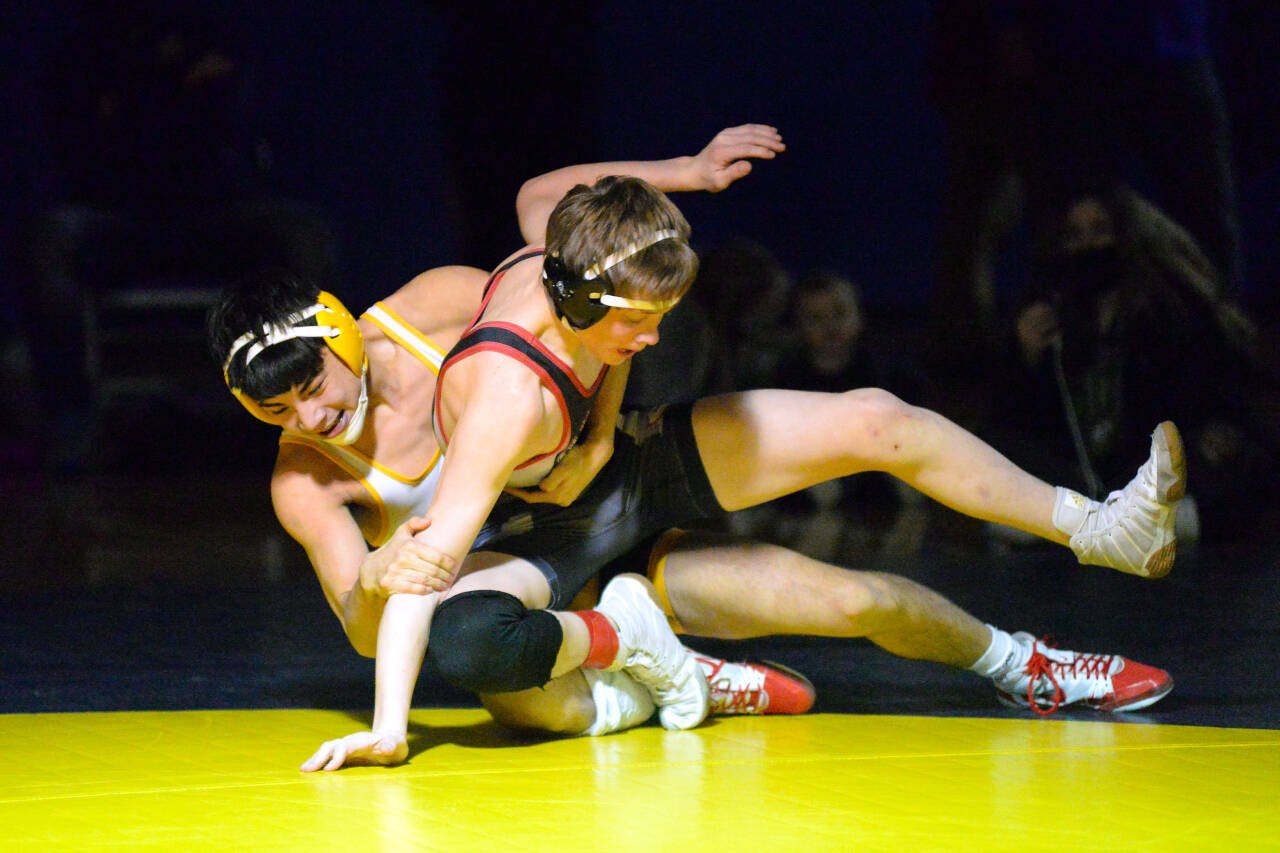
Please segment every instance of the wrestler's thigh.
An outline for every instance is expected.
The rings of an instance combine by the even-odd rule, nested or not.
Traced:
[[[879,401],[896,399],[874,388],[842,393],[824,393],[768,389],[729,394],[699,400],[693,407],[692,424],[698,451],[718,502],[729,511],[752,506],[824,481],[868,469],[861,459],[860,448],[872,449],[867,431],[875,427],[859,416],[860,410],[876,411]]]
[[[590,688],[580,670],[575,670],[549,682],[542,687],[510,693],[480,695],[481,702],[497,722],[512,728],[568,734],[581,734],[594,723],[595,709]]]
[[[508,593],[514,596],[530,609],[542,609],[547,607],[551,598],[551,588],[546,578],[538,568],[529,562],[520,558],[491,551],[482,551],[469,554],[464,561],[452,586],[441,599],[447,599],[462,592],[478,590],[495,590]]]
[[[876,608],[881,593],[866,573],[826,564],[781,547],[709,533],[690,533],[667,555],[663,571],[666,596],[678,621],[686,632],[701,636],[736,639],[782,634],[808,634],[826,636],[857,636],[863,631],[862,619]]]

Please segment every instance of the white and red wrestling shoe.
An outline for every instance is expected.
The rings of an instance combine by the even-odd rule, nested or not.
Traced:
[[[799,672],[773,662],[763,663],[731,662],[693,651],[698,664],[706,676],[710,691],[710,715],[802,714],[810,710],[814,703],[816,694],[812,683]]]

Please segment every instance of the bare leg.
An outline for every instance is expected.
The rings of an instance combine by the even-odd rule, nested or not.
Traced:
[[[690,634],[736,639],[782,634],[804,634],[837,637],[865,637],[895,655],[969,668],[988,647],[992,633],[987,626],[935,592],[902,576],[851,570],[828,565],[780,547],[700,534],[689,537],[667,556],[664,573],[666,592],[677,619]]]
[[[512,693],[480,695],[481,702],[498,723],[514,728],[575,735],[584,733],[595,721],[596,711],[591,692],[580,669],[554,679],[543,687]]]
[[[1023,471],[983,441],[935,412],[907,404],[881,389],[862,389],[838,394],[771,390],[752,391],[699,400],[693,411],[693,426],[700,454],[718,500],[727,510],[743,509],[830,479],[870,470],[885,471],[945,505],[967,515],[1012,526],[1064,545],[1069,538],[1053,525],[1054,487]]]

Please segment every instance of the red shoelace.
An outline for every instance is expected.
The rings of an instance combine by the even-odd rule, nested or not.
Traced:
[[[1045,637],[1033,644],[1033,652],[1023,671],[1030,676],[1027,687],[1028,704],[1038,715],[1047,716],[1055,712],[1066,698],[1059,681],[1058,675],[1069,675],[1090,678],[1104,678],[1113,656],[1107,655],[1074,653],[1070,663],[1053,660],[1039,651],[1038,644],[1050,648],[1057,648],[1049,638]],[[1034,694],[1036,683],[1043,676],[1054,688],[1049,707],[1043,710],[1039,705]]]
[[[730,677],[717,677],[721,669],[727,662],[698,655],[698,660],[712,670],[708,675],[713,712],[719,714],[748,714],[761,713],[767,704],[767,696],[763,688],[763,683],[757,687],[745,685],[734,686]]]

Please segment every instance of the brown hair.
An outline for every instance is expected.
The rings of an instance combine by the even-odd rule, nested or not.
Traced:
[[[686,293],[697,274],[698,258],[688,244],[691,230],[684,216],[665,194],[641,179],[627,176],[606,176],[590,186],[578,185],[571,189],[552,211],[547,226],[546,251],[559,255],[570,273],[578,277],[611,254],[645,241],[658,231],[673,230],[678,238],[662,240],[617,263],[607,274],[618,296],[661,301],[678,299]]]

